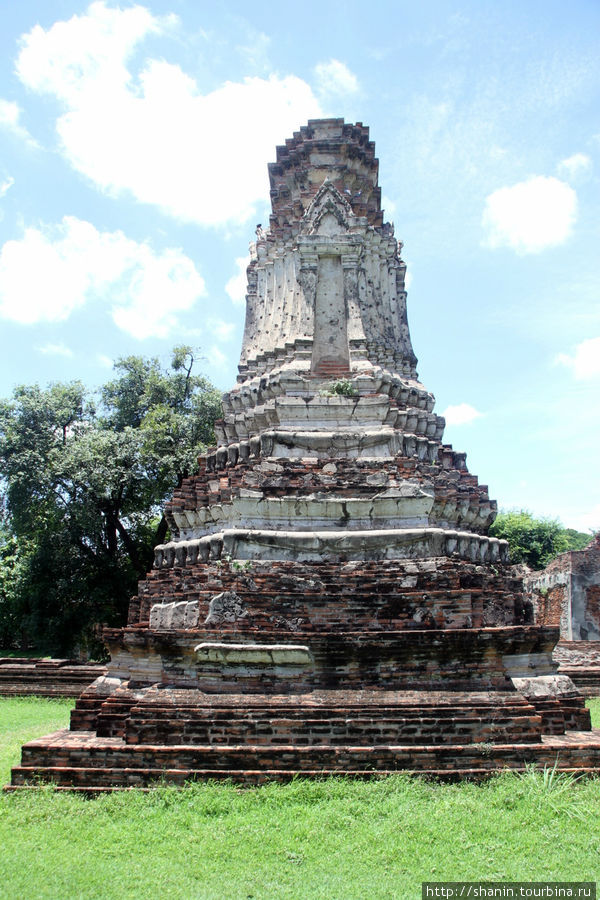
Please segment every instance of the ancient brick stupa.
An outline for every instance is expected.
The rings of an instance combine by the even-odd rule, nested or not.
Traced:
[[[199,474],[185,481],[168,508],[173,541],[156,549],[155,565],[131,602],[128,627],[104,632],[111,655],[110,672],[81,694],[69,730],[27,744],[12,779],[15,786],[39,778],[88,789],[214,777],[251,781],[305,774],[417,771],[460,777],[533,763],[588,770],[600,768],[600,734],[589,731],[589,715],[569,678],[557,675],[551,656],[559,629],[534,625],[517,572],[508,564],[506,543],[486,536],[497,507],[466,466],[465,455],[442,443],[444,420],[434,413],[434,398],[419,381],[406,317],[405,268],[392,226],[383,222],[376,155],[366,126],[331,119],[311,121],[286,142],[269,168],[272,212],[268,229],[259,228],[248,271],[247,314],[237,385],[225,396],[218,448],[201,459]]]

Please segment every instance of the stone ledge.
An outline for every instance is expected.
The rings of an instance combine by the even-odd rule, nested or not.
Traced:
[[[476,534],[434,528],[310,531],[239,529],[228,529],[193,540],[169,543],[155,547],[155,568],[183,567],[225,556],[242,560],[268,560],[295,559],[308,561],[366,559],[403,559],[451,556],[469,560],[476,563],[508,561],[508,542]]]
[[[198,663],[218,663],[226,665],[245,665],[306,666],[314,663],[308,647],[304,645],[212,642],[203,642],[194,647]]]

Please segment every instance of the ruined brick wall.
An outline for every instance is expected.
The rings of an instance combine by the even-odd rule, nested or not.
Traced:
[[[553,651],[553,660],[559,664],[559,673],[570,677],[580,692],[587,697],[600,697],[600,641],[587,641],[583,640],[569,641],[561,639]]]
[[[368,631],[438,628],[445,629],[527,624],[532,622],[531,610],[523,602],[520,579],[511,566],[498,564],[495,573],[465,561],[443,558],[434,560],[410,560],[307,564],[289,561],[263,563],[228,560],[152,570],[140,586],[139,595],[130,607],[129,625],[146,624],[154,603],[197,603],[199,621],[208,617],[211,598],[224,591],[233,592],[239,597],[244,612],[236,622],[219,622],[219,630],[256,630],[262,633],[284,628],[293,631],[334,631],[349,628]]]
[[[600,535],[598,535],[585,550],[572,552],[571,601],[572,635],[574,639],[593,641],[600,641]]]
[[[208,507],[227,504],[249,491],[261,491],[264,498],[325,496],[340,498],[371,498],[383,490],[397,487],[406,482],[420,484],[431,481],[436,495],[431,519],[442,522],[451,521],[453,525],[475,533],[486,534],[496,514],[496,500],[490,500],[487,486],[479,484],[478,478],[466,469],[464,454],[455,453],[448,444],[440,448],[438,460],[433,463],[413,457],[398,456],[388,459],[344,459],[323,457],[318,459],[238,459],[234,465],[224,466],[217,471],[209,468],[205,457],[199,457],[200,472],[184,481],[165,510],[173,535],[180,532],[175,518],[178,511],[193,511]]]
[[[541,572],[533,573],[526,581],[526,590],[534,606],[536,623],[560,626],[562,638],[566,640],[600,641],[600,534],[584,550],[567,552],[558,556]]]
[[[567,583],[555,583],[550,586],[542,585],[536,595],[536,620],[537,624],[560,626],[564,617],[565,624],[568,618],[569,600],[569,592]]]

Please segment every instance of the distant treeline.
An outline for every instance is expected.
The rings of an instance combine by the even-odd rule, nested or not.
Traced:
[[[490,535],[507,540],[509,544],[511,562],[516,563],[524,563],[534,570],[543,569],[549,561],[561,553],[571,550],[581,550],[591,542],[593,535],[590,531],[586,533],[563,527],[557,519],[536,518],[526,510],[501,511],[490,529]]]

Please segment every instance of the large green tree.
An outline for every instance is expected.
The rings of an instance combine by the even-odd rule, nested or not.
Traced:
[[[490,535],[507,540],[509,544],[511,561],[515,563],[523,562],[533,569],[539,570],[545,567],[551,559],[566,551],[583,549],[592,539],[592,534],[580,532],[562,526],[558,520],[546,518],[536,518],[526,510],[501,511],[490,529]]]
[[[94,396],[79,383],[16,387],[12,399],[0,403],[0,476],[2,480],[3,526],[0,540],[0,638],[4,644],[12,639],[54,653],[69,653],[79,644],[94,650],[92,636],[95,623],[123,623],[129,597],[152,563],[152,547],[166,539],[167,523],[161,510],[174,489],[194,470],[198,453],[213,441],[213,424],[220,411],[220,395],[206,379],[194,373],[194,355],[190,347],[176,347],[169,366],[163,367],[158,360],[132,356],[115,363],[116,376]]]

